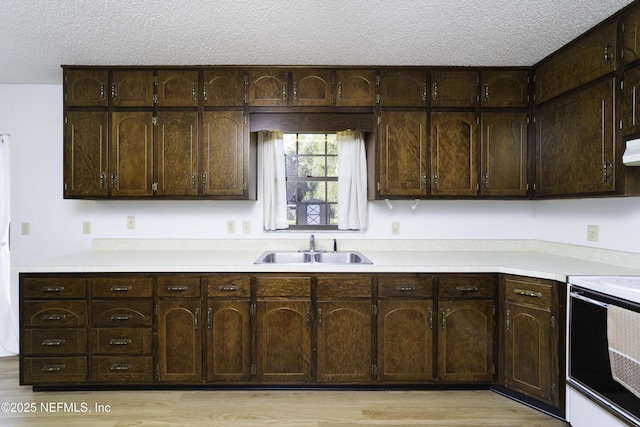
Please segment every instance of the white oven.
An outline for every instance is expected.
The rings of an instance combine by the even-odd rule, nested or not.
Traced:
[[[568,306],[567,373],[567,413],[573,427],[588,427],[598,425],[640,425],[640,277],[620,276],[570,276],[569,281]]]

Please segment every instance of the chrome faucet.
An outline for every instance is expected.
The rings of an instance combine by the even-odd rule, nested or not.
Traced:
[[[310,237],[310,252],[314,252],[315,250],[315,238],[313,234]]]

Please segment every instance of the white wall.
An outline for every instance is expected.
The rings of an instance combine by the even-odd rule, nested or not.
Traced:
[[[309,233],[266,233],[262,231],[262,205],[259,201],[92,201],[63,199],[62,154],[63,156],[62,85],[0,85],[0,133],[11,133],[12,149],[12,266],[18,266],[32,263],[42,259],[90,249],[92,238],[289,238],[293,236],[307,239]],[[415,210],[411,210],[412,201],[394,201],[392,211],[381,200],[369,204],[370,228],[364,233],[349,233],[349,238],[369,239],[391,238],[391,222],[399,221],[401,239],[539,239],[635,252],[640,253],[640,240],[632,234],[640,228],[640,198],[545,201],[421,201]],[[586,242],[586,224],[599,224],[601,240],[596,243]],[[236,234],[226,234],[226,221],[236,219]],[[130,215],[136,216],[136,230],[126,229],[126,218]],[[30,222],[31,234],[27,236],[20,235],[21,222]],[[251,220],[251,234],[242,234],[242,220]],[[91,221],[91,235],[82,234],[82,221]]]

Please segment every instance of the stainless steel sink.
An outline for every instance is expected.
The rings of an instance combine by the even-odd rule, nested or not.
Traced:
[[[317,252],[313,251],[295,252],[285,252],[267,251],[260,256],[253,264],[314,264],[312,263],[341,265],[350,264],[372,264],[372,262],[360,253],[351,251],[347,252]]]

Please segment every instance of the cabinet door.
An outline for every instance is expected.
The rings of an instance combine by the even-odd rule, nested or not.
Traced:
[[[310,338],[311,318],[311,310],[310,301],[281,300],[275,301],[258,301],[257,305],[256,368],[257,380],[261,382],[280,383],[306,383],[311,381],[311,342]]]
[[[494,376],[493,347],[493,302],[482,300],[439,300],[438,365],[438,376],[442,381],[451,382],[491,382]]]
[[[152,112],[112,112],[111,139],[109,153],[111,196],[152,196],[153,177],[152,162],[153,158],[152,143],[153,139],[152,124]]]
[[[426,129],[427,123],[427,117],[425,112],[397,111],[382,111],[379,128],[380,142],[379,159],[380,165],[379,170],[378,193],[381,197],[390,196],[408,196],[417,197],[427,195],[428,191],[427,143]]]
[[[367,69],[358,69],[352,70],[344,69],[336,70],[336,106],[375,106],[376,100],[376,86],[375,82],[376,76],[375,70]]]
[[[108,195],[107,170],[108,112],[81,112],[71,111],[66,114],[64,126],[64,197],[98,197]]]
[[[65,69],[64,74],[64,99],[66,106],[79,107],[107,107],[109,102],[108,70],[103,70],[81,69],[77,70],[71,69]]]
[[[292,71],[293,81],[293,95],[292,106],[328,106],[332,105],[334,101],[333,96],[332,70],[326,69],[296,69]]]
[[[377,331],[377,354],[378,380],[385,382],[400,382],[429,381],[433,380],[433,323],[432,300],[378,300]]]
[[[319,382],[332,382],[371,381],[372,353],[372,332],[371,301],[326,301],[317,303],[317,347],[317,378]]]
[[[159,70],[157,73],[157,105],[160,107],[198,107],[198,71],[174,70]]]
[[[198,170],[198,112],[182,111],[158,111],[157,124],[155,135],[155,180],[157,184],[156,194],[160,196],[197,196],[199,177]]]
[[[245,79],[245,74],[242,69],[228,68],[223,68],[219,69],[208,69],[203,72],[204,79],[203,88],[203,98],[205,106],[222,106],[220,107],[244,106],[247,101],[247,97],[246,92],[248,83]]]
[[[640,67],[638,68],[634,68],[625,72],[623,80],[623,85],[621,105],[621,119],[623,124],[623,128],[622,132],[623,136],[640,133]]]
[[[242,111],[208,111],[203,113],[202,172],[202,179],[203,183],[202,194],[212,196],[229,196],[242,197],[246,190],[247,159],[248,149],[245,118]]]
[[[432,195],[461,196],[477,196],[478,188],[477,163],[477,121],[476,114],[471,112],[432,112],[431,149]]]
[[[113,71],[111,89],[112,102],[115,107],[153,107],[154,86],[153,79],[153,72],[149,70],[120,70]]]
[[[200,382],[202,378],[202,346],[200,310],[200,300],[158,300],[157,305],[157,342],[158,380],[165,382]]]
[[[481,169],[481,194],[492,196],[527,196],[527,167],[528,137],[527,112],[482,112]]]
[[[500,71],[483,71],[481,81],[481,97],[482,107],[495,107],[510,108],[527,107],[528,103],[528,72],[525,70],[502,70]]]
[[[216,382],[244,382],[250,380],[251,351],[250,346],[250,301],[246,300],[209,300],[207,311],[207,381]]]
[[[381,71],[380,76],[380,105],[383,107],[425,107],[426,103],[427,89],[426,70],[392,70],[386,69]]]
[[[614,159],[615,149],[614,78],[557,100],[538,108],[536,115],[537,180],[536,193],[540,195],[552,195],[609,192],[615,189],[614,170],[615,164]]]
[[[275,68],[267,69],[254,69],[249,71],[249,95],[248,100],[250,106],[286,106],[288,99],[288,90],[287,86],[288,74],[286,71]]]
[[[433,71],[431,75],[431,107],[476,107],[478,100],[478,73],[474,71]]]
[[[535,100],[537,105],[563,93],[615,71],[615,62],[617,23],[613,22],[608,25],[588,34],[577,41],[562,49],[536,67],[536,95]]]
[[[509,303],[505,303],[505,337],[504,370],[505,386],[552,404],[558,404],[554,399],[554,391],[552,387],[554,383],[551,362],[553,356],[552,352],[550,326],[551,313],[548,309],[531,307]]]
[[[624,19],[624,34],[623,59],[625,64],[632,63],[640,58],[640,8],[636,4]]]

